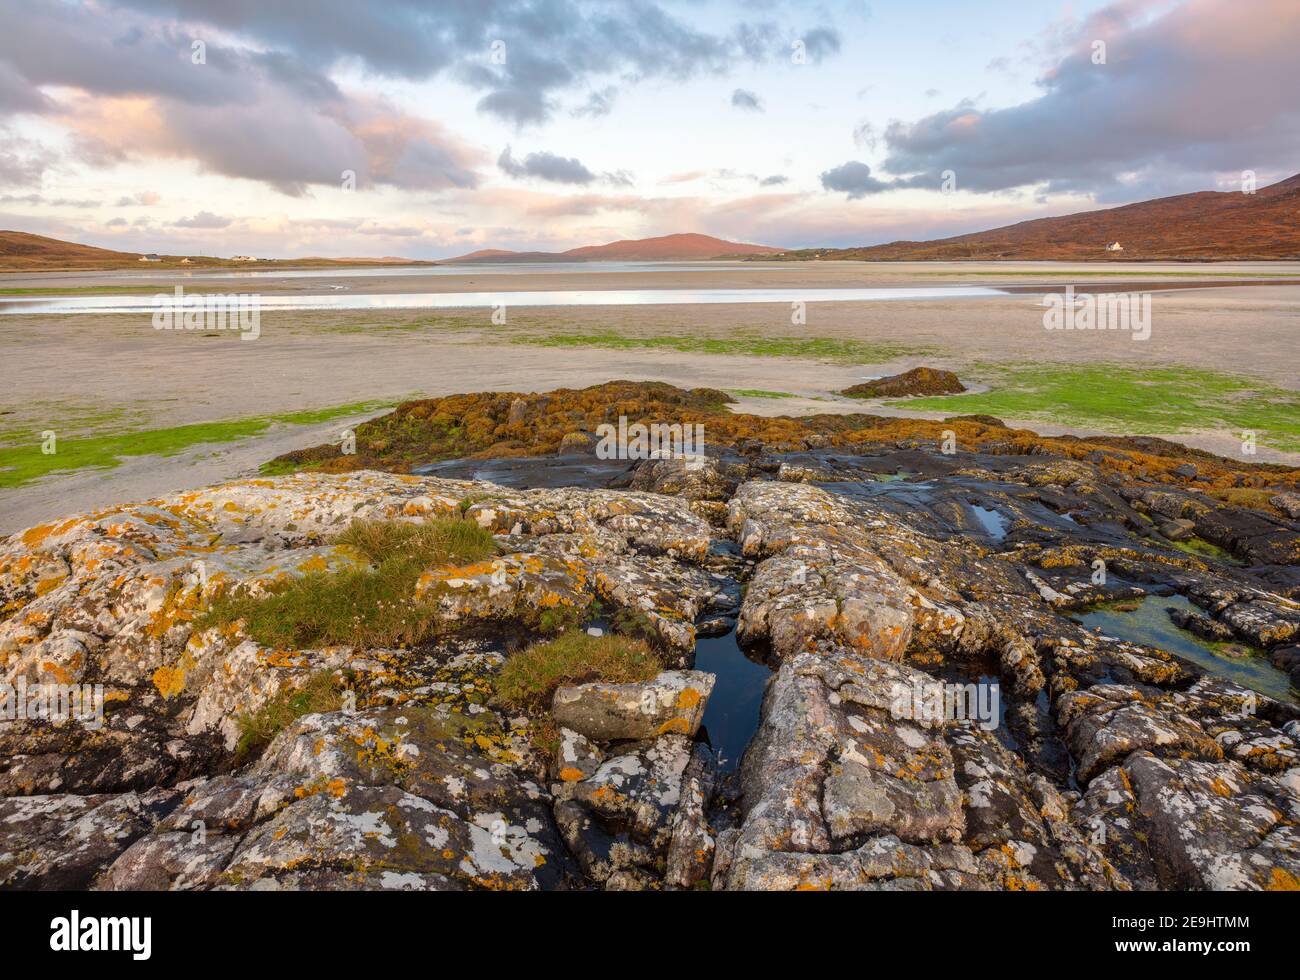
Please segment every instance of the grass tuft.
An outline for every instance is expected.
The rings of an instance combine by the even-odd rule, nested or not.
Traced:
[[[326,573],[313,573],[291,580],[269,595],[253,596],[236,594],[221,597],[197,622],[198,629],[227,625],[242,619],[246,632],[261,644],[275,648],[299,649],[338,644],[357,646],[407,646],[420,642],[434,632],[438,619],[437,606],[414,599],[415,584],[424,571],[441,566],[466,564],[489,558],[498,548],[491,534],[471,521],[454,518],[432,520],[421,523],[355,520],[336,540],[369,563],[369,567]]]
[[[508,660],[496,682],[496,698],[512,708],[531,712],[548,711],[555,690],[562,685],[600,681],[622,683],[650,680],[663,669],[660,660],[648,644],[641,640],[614,635],[592,636],[583,631],[573,630],[553,639],[537,643],[514,655]]]
[[[344,693],[350,685],[350,679],[328,671],[320,671],[310,676],[303,687],[284,691],[257,711],[237,717],[241,735],[237,747],[237,758],[242,759],[258,754],[282,731],[300,717],[309,714],[336,711],[342,707]]]

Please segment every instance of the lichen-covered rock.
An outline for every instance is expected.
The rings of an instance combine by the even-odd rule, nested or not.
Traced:
[[[1300,812],[1300,781],[1295,770],[1281,779],[1254,775],[1236,762],[1217,763],[1193,759],[1161,759],[1143,750],[1091,783],[1079,807],[1080,818],[1091,822],[1094,839],[1109,857],[1143,888],[1245,890],[1294,890],[1300,883],[1300,834],[1295,823]]]
[[[596,741],[635,740],[648,739],[671,733],[695,736],[716,679],[714,675],[697,671],[667,671],[646,682],[614,684],[596,682],[557,688],[553,698],[552,715],[558,723]]]
[[[1065,694],[1057,702],[1058,719],[1065,726],[1069,745],[1078,762],[1078,780],[1085,784],[1100,771],[1140,750],[1184,758],[1198,758],[1214,761],[1222,759],[1222,750],[1218,743],[1190,718],[1178,711],[1174,702],[1146,698],[1137,689],[1115,685],[1099,685],[1089,689]]]
[[[0,719],[0,888],[200,889],[755,888],[1002,889],[1289,888],[1297,884],[1300,711],[1271,680],[1272,699],[1179,659],[1137,630],[1108,636],[1068,617],[1094,602],[1182,594],[1200,609],[1173,619],[1195,636],[1250,643],[1286,671],[1300,627],[1297,528],[1284,515],[1296,474],[1195,457],[1159,440],[1049,440],[974,418],[934,422],[849,416],[764,420],[710,413],[710,456],[610,469],[608,489],[514,489],[494,484],[366,472],[251,480],[49,523],[0,541],[0,683],[103,685],[103,716],[93,725],[35,717]],[[356,570],[360,556],[332,542],[354,517],[413,521],[462,514],[493,533],[500,550],[485,562],[425,569],[413,600],[436,607],[436,628],[414,648],[267,649],[238,625],[196,631],[193,620],[223,593],[258,594],[303,574]],[[582,684],[532,716],[509,714],[495,699],[495,677],[513,651],[553,628],[580,628],[591,620],[636,625],[672,669],[647,685]],[[465,420],[478,444],[547,449],[604,421],[623,383],[569,402],[546,395],[483,395],[416,404],[380,428],[409,464],[451,438],[427,413]],[[731,630],[750,656],[776,668],[740,771],[719,781],[699,728],[710,691],[734,677],[692,672],[696,639]],[[297,718],[264,749],[248,739],[252,717],[326,677],[336,684],[342,706]],[[937,686],[993,694],[976,715],[921,712],[899,692]],[[661,389],[664,403],[715,413],[713,395]],[[1213,670],[1252,683],[1269,661],[1254,655]],[[1171,546],[1189,528],[1237,556]],[[938,448],[943,429],[959,435],[955,456]]]
[[[852,517],[825,490],[801,484],[749,483],[742,486],[730,503],[730,526],[735,529],[745,555],[763,556],[744,598],[737,633],[743,643],[767,642],[778,658],[822,644],[840,644],[883,659],[900,659],[910,640],[915,615],[908,586],[867,546],[868,537],[853,526]]]

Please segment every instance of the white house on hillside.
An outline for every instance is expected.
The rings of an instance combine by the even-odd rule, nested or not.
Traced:
[[[1106,250],[1109,252],[1122,252],[1124,249],[1119,241],[1116,241],[1106,246]]]

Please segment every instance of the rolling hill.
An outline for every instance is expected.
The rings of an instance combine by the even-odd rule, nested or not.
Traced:
[[[136,252],[122,252],[11,230],[0,230],[0,272],[91,271],[123,269],[212,268],[247,268],[248,264],[230,259],[208,256],[159,255],[159,262],[140,262],[141,254]],[[309,257],[294,259],[262,259],[257,262],[256,268],[298,268],[369,264],[415,265],[436,264],[400,258],[344,258],[336,259]]]
[[[639,261],[700,260],[748,256],[781,254],[783,249],[760,245],[732,242],[702,234],[684,233],[637,240],[623,240],[603,245],[583,246],[560,252],[520,252],[497,249],[485,249],[447,260],[451,262],[494,262],[599,261]]]
[[[1108,209],[1027,221],[988,231],[925,242],[900,241],[878,246],[821,250],[816,258],[894,261],[992,259],[1137,260],[1227,260],[1300,258],[1300,174],[1249,194],[1238,192],[1196,192]],[[1106,245],[1118,241],[1124,251],[1107,252]]]

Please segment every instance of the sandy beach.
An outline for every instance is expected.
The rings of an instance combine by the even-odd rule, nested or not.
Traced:
[[[707,263],[699,271],[677,263],[645,272],[572,267],[550,273],[527,267],[488,274],[469,266],[451,273],[255,280],[185,278],[185,288],[230,291],[344,288],[368,292],[484,290],[589,289],[716,288],[726,286],[784,288],[959,282],[1039,284],[1035,290],[979,299],[807,304],[806,323],[796,324],[786,304],[511,308],[504,324],[492,324],[490,310],[367,310],[263,313],[259,339],[245,342],[234,335],[155,331],[147,315],[3,316],[0,325],[5,352],[0,420],[6,429],[53,430],[69,436],[97,429],[77,419],[111,417],[139,429],[481,390],[540,391],[623,379],[784,393],[798,397],[741,399],[736,410],[767,414],[863,411],[941,416],[839,397],[836,392],[853,383],[925,363],[970,375],[989,365],[1114,365],[1125,368],[1180,367],[1243,374],[1286,390],[1298,388],[1293,345],[1300,316],[1300,285],[1238,285],[1153,291],[1152,336],[1140,342],[1120,332],[1051,332],[1043,330],[1042,294],[1054,286],[1082,281],[1077,264],[1030,263],[998,264]],[[60,475],[0,492],[0,530],[13,530],[54,514],[241,476],[282,451],[316,443],[340,425],[275,427],[263,436],[166,457],[136,458],[118,469]],[[628,341],[667,337],[793,339],[786,357],[651,348],[586,346],[580,338],[612,333]],[[1300,264],[1156,265],[1083,271],[1127,281],[1173,273],[1277,276],[1300,271]],[[123,282],[108,275],[55,274],[8,279],[4,287],[73,288]],[[857,361],[800,356],[799,338],[840,340],[877,354]],[[1232,452],[1235,433],[1183,432],[1180,441],[1212,451]],[[1101,429],[1009,418],[1037,431],[1095,433]],[[1296,463],[1300,456],[1263,449],[1259,458]],[[579,338],[548,347],[552,338]]]

